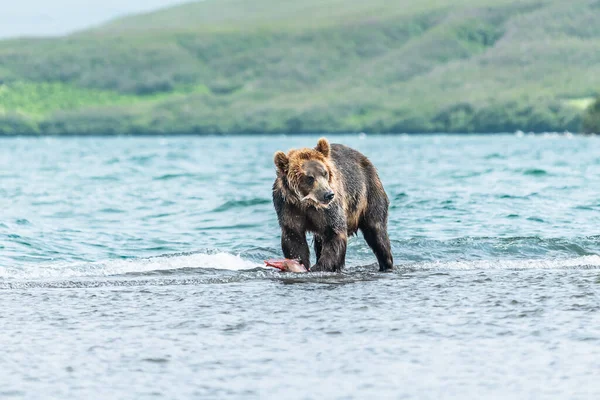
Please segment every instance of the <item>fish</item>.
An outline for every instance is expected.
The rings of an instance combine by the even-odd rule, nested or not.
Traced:
[[[289,259],[272,259],[264,261],[267,266],[271,267],[276,268],[283,272],[302,273],[310,272],[307,268],[297,260]]]

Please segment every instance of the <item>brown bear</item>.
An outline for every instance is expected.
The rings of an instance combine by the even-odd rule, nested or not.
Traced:
[[[281,243],[284,256],[289,259],[296,259],[312,271],[339,271],[344,267],[347,243],[347,238],[361,230],[366,241],[377,257],[380,271],[391,271],[393,267],[393,260],[387,228],[389,200],[373,164],[360,152],[340,144],[330,144],[325,138],[321,138],[315,148],[292,149],[286,154],[281,151],[275,152],[274,159],[277,170],[277,176],[273,186],[273,201],[282,234]],[[317,261],[315,265],[310,268],[310,252],[306,237],[307,232],[314,233],[314,245]]]

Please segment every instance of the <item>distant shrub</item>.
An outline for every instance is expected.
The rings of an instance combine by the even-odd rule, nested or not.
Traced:
[[[470,132],[474,130],[473,119],[476,112],[473,106],[467,103],[459,103],[449,107],[441,112],[433,119],[433,123],[438,126],[440,131],[453,133],[456,132]]]
[[[582,122],[582,129],[584,133],[596,133],[600,134],[600,96],[596,101],[587,108],[584,114]]]
[[[36,123],[22,116],[12,113],[7,114],[0,114],[0,135],[35,135],[40,133],[39,129]]]
[[[134,127],[132,116],[125,112],[115,109],[87,109],[76,113],[62,112],[58,112],[40,124],[40,128],[45,134],[62,135],[100,135],[131,134]]]

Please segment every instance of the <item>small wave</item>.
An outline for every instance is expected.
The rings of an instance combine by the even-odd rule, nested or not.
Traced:
[[[469,172],[462,171],[458,171],[452,174],[451,175],[452,178],[457,179],[464,179],[476,177],[488,174],[494,171],[493,167],[482,171],[467,171]]]
[[[32,267],[8,268],[0,266],[0,279],[61,279],[77,277],[104,277],[131,274],[154,273],[160,271],[167,271],[191,269],[211,269],[235,271],[249,270],[264,267],[264,264],[244,259],[237,255],[226,253],[216,253],[212,254],[200,253],[183,254],[163,256],[141,259],[115,260],[91,263],[78,262],[74,263],[57,263]]]
[[[528,217],[527,219],[528,221],[544,223],[545,222],[542,218],[533,216],[532,217]]]
[[[66,268],[55,269],[52,274],[29,276],[23,274],[10,276],[14,279],[0,279],[0,290],[40,288],[92,288],[115,287],[167,286],[222,284],[274,279],[283,284],[300,284],[343,285],[377,280],[406,279],[410,273],[447,274],[464,271],[513,271],[536,270],[544,271],[577,270],[600,270],[600,256],[589,256],[558,260],[481,260],[459,261],[427,262],[396,265],[394,273],[379,273],[375,264],[351,267],[340,273],[284,274],[256,263],[246,261],[229,254],[221,253],[211,255],[206,254],[169,257],[159,257],[138,262],[111,262],[100,272],[89,268],[82,270],[73,265],[70,270]],[[206,267],[199,267],[198,263],[190,261],[199,257],[212,259]],[[169,264],[162,263],[152,264],[157,259],[165,259],[180,260]]]
[[[600,256],[596,255],[587,256],[565,259],[542,259],[538,260],[534,259],[526,260],[479,260],[457,261],[431,262],[426,262],[403,265],[398,267],[410,270],[423,270],[427,271],[432,270],[440,271],[467,270],[528,270],[532,269],[547,270],[576,269],[600,269]]]
[[[214,209],[213,212],[223,212],[232,209],[240,208],[249,207],[257,205],[270,204],[271,201],[269,199],[261,198],[251,198],[253,199],[241,200],[232,200],[228,201]]]
[[[261,225],[257,224],[236,224],[234,225],[215,225],[213,226],[199,227],[195,229],[201,231],[224,230],[248,229],[252,229],[261,227]]]
[[[166,174],[159,176],[153,178],[153,180],[159,181],[176,179],[183,178],[197,178],[198,176],[192,173],[173,173],[171,174]]]
[[[499,153],[491,153],[484,156],[484,159],[488,160],[497,159],[504,159],[508,158],[506,156]]]
[[[438,260],[443,261],[459,255],[464,259],[516,259],[520,260],[535,259],[562,259],[600,254],[600,239],[596,237],[570,238],[515,237],[499,238],[487,237],[464,237],[442,241],[423,238],[416,238],[405,240],[391,240],[397,259],[404,259],[409,262],[432,262]],[[522,218],[516,214],[512,214],[507,218]],[[363,247],[367,253],[368,247]],[[361,242],[360,246],[367,246]]]
[[[403,192],[399,192],[401,193],[396,194],[394,198],[394,201],[398,202],[399,201],[405,201],[408,196],[407,193]]]
[[[99,210],[99,212],[103,213],[116,214],[118,213],[119,214],[127,212],[121,209],[113,208],[108,207],[110,208],[104,208]]]
[[[137,276],[95,277],[85,277],[41,280],[0,280],[0,290],[16,290],[40,288],[51,289],[78,289],[101,288],[129,288],[153,286],[187,286],[210,285],[237,283],[261,280],[276,280],[284,285],[297,284],[318,284],[332,286],[336,286],[383,279],[393,278],[393,274],[383,274],[371,271],[366,272],[361,269],[348,271],[343,273],[333,273],[317,272],[309,274],[282,273],[274,269],[266,268],[255,268],[250,270],[230,271],[208,270],[204,273],[181,273],[175,276],[148,276],[148,274]]]
[[[495,195],[496,198],[504,200],[513,199],[528,199],[529,197],[529,195],[522,196],[516,195],[506,194],[502,194],[500,195]]]
[[[117,175],[101,175],[97,176],[93,176],[89,178],[90,180],[95,181],[106,181],[119,182],[121,179],[121,177]]]
[[[133,156],[128,159],[128,161],[135,163],[139,165],[145,165],[147,164],[155,158],[157,157],[157,154],[151,154],[147,155],[139,155]]]
[[[578,210],[593,211],[597,211],[599,207],[600,209],[600,204],[589,204],[585,205],[578,205],[572,208]]]
[[[135,279],[116,279],[108,277],[103,278],[93,277],[86,277],[61,279],[43,280],[16,280],[4,281],[0,280],[0,290],[27,289],[39,288],[52,289],[72,289],[107,288],[122,287],[127,288],[153,286],[181,286],[237,283],[251,280],[267,278],[279,272],[265,270],[260,273],[251,274],[249,273],[239,273],[235,275],[186,276],[182,277],[164,278],[166,277],[153,278],[135,277]]]
[[[533,176],[543,176],[548,175],[548,172],[546,170],[542,169],[533,168],[531,169],[527,169],[522,171],[522,172],[524,175]]]

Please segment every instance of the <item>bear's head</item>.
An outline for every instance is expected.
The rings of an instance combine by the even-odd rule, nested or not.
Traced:
[[[276,152],[274,158],[274,162],[277,168],[278,178],[280,179],[284,189],[288,192],[288,196],[294,196],[299,202],[312,205],[316,207],[328,207],[335,197],[335,193],[332,187],[333,179],[333,169],[330,160],[331,147],[326,138],[320,138],[315,149],[307,148],[290,150],[287,155],[281,151]]]

